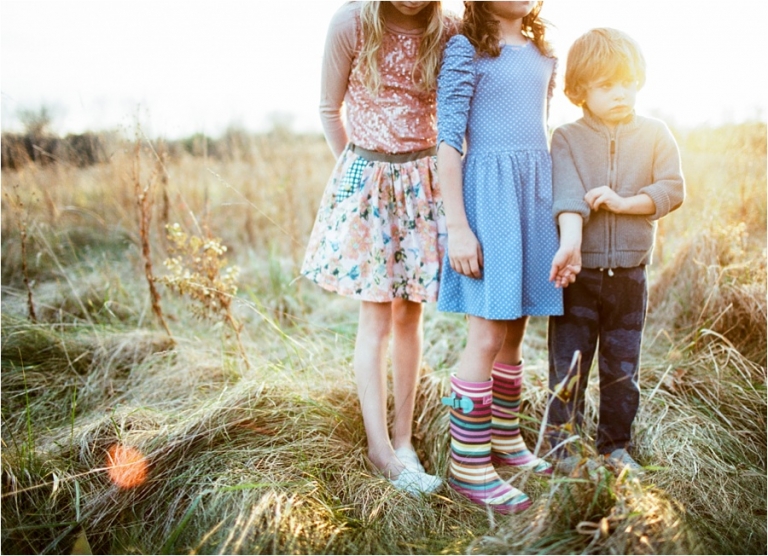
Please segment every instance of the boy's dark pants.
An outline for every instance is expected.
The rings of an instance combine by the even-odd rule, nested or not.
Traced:
[[[571,384],[579,372],[578,381],[570,389],[570,397],[565,401],[553,396],[549,414],[550,438],[553,448],[561,441],[581,429],[584,411],[584,395],[590,368],[597,346],[600,392],[599,418],[596,442],[598,453],[605,454],[619,448],[629,448],[631,440],[631,427],[639,406],[639,391],[638,376],[641,340],[647,305],[646,271],[644,266],[614,269],[611,277],[608,270],[582,269],[575,282],[564,289],[564,316],[550,317],[548,339],[550,371],[549,376],[549,388],[553,393],[557,385],[567,379],[566,383]],[[581,362],[568,374],[575,350],[582,352]],[[570,422],[573,416],[576,429],[570,433],[560,430],[558,426]],[[558,450],[557,457],[564,457],[567,450]]]

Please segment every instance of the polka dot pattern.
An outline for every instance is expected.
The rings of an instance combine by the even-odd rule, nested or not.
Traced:
[[[463,152],[462,146],[466,141],[466,151],[463,162],[463,190],[465,209],[469,224],[482,246],[484,263],[482,279],[466,277],[453,271],[446,255],[443,266],[438,304],[438,310],[470,314],[492,320],[515,319],[525,315],[562,315],[562,292],[548,280],[551,263],[559,244],[556,226],[552,216],[552,177],[546,130],[547,107],[554,77],[555,60],[542,55],[531,41],[523,46],[504,46],[499,57],[478,56],[466,37],[459,34],[450,40],[446,48],[438,84],[438,139]]]

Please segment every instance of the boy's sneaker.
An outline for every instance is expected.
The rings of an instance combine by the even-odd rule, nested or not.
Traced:
[[[592,459],[576,455],[572,455],[556,460],[555,465],[555,471],[559,474],[571,476],[577,470],[584,467],[589,475],[599,467]]]
[[[628,468],[628,472],[637,475],[644,474],[644,468],[633,459],[626,449],[621,448],[615,450],[608,454],[604,454],[604,461],[606,466],[613,470],[617,474],[622,472],[625,467]]]

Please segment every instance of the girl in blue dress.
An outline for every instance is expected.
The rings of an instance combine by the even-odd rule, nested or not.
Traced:
[[[443,402],[451,406],[451,455],[449,485],[474,501],[504,513],[519,511],[531,505],[528,496],[500,479],[493,465],[509,465],[551,475],[552,466],[529,451],[520,434],[518,414],[522,382],[522,342],[529,315],[562,315],[562,292],[558,287],[569,284],[579,265],[552,262],[559,245],[557,228],[552,216],[552,179],[546,127],[549,100],[553,91],[556,62],[544,37],[545,27],[539,16],[541,2],[466,2],[461,34],[453,37],[446,46],[438,82],[438,174],[443,190],[448,233],[448,249],[442,271],[438,310],[469,315],[469,332],[466,347],[459,361],[457,374],[451,377],[452,395]]]

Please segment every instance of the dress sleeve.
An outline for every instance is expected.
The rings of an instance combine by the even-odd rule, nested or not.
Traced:
[[[554,92],[556,88],[556,81],[558,66],[558,60],[555,56],[553,59],[553,68],[548,87],[547,95],[546,112],[547,121],[549,121],[550,108],[551,102]]]
[[[335,156],[339,156],[348,142],[348,138],[341,114],[342,106],[347,91],[349,79],[355,54],[357,26],[356,13],[353,6],[347,4],[338,10],[330,23],[325,45],[321,75],[321,89],[320,112],[321,121],[326,139]]]
[[[447,42],[438,79],[437,100],[437,112],[438,144],[445,142],[463,154],[463,143],[467,125],[471,98],[474,92],[475,82],[474,59],[475,51],[467,38],[462,35],[456,35]]]

